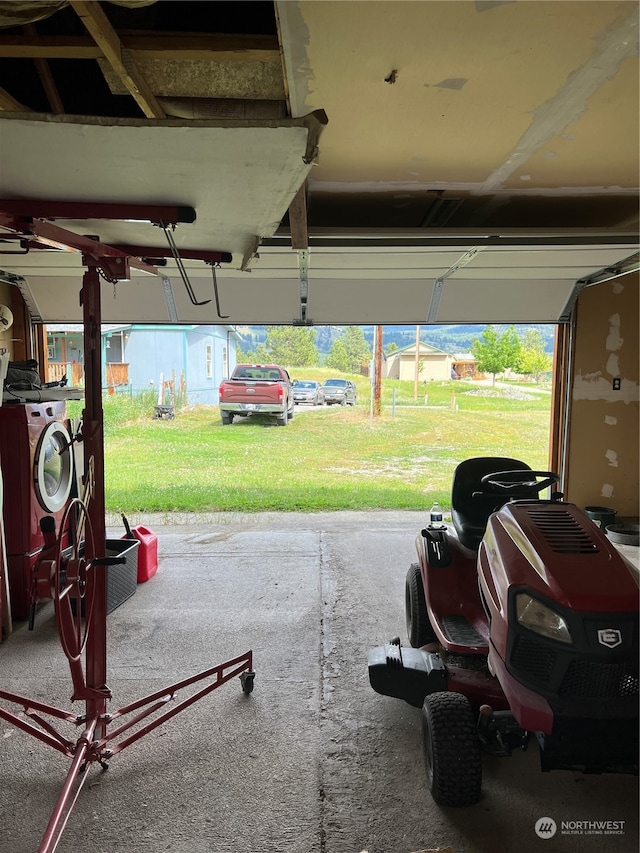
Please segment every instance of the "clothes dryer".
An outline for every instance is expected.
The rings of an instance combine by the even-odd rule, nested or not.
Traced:
[[[4,483],[4,506],[3,511],[12,617],[16,619],[27,619],[29,612],[33,565],[44,542],[39,522],[46,515],[54,516],[57,532],[71,496],[74,483],[73,451],[64,401],[6,404],[0,407],[0,461]]]

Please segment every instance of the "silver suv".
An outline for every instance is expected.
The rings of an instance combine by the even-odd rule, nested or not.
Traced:
[[[345,405],[356,405],[357,393],[355,384],[349,380],[336,378],[326,380],[322,386],[325,402],[328,405],[336,404]]]

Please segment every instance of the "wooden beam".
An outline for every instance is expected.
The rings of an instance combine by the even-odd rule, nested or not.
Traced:
[[[124,46],[134,54],[145,59],[190,60],[199,60],[221,62],[256,62],[279,63],[281,58],[276,36],[222,34],[216,33],[203,35],[196,33],[167,33],[148,35],[141,33],[125,32],[120,35]]]
[[[289,218],[291,237],[291,246],[293,250],[308,250],[308,244],[307,210],[306,191],[306,184],[303,184],[296,194],[289,207]]]
[[[59,115],[64,114],[65,110],[60,96],[56,86],[47,60],[41,59],[36,59],[35,64],[38,75],[45,91],[50,108],[51,113]]]
[[[168,33],[159,34],[134,32],[121,32],[118,37],[122,47],[130,52],[134,59],[164,59],[182,61],[243,62],[279,63],[280,56],[277,39],[271,36],[222,34]],[[33,36],[29,38],[13,35],[0,35],[0,58],[91,59],[101,58],[103,53],[94,40],[84,36]]]
[[[113,70],[138,104],[147,118],[165,118],[166,115],[146,81],[136,67],[135,63],[127,53],[99,3],[85,0],[69,0],[70,4],[100,49]]]
[[[34,324],[34,342],[36,354],[36,358],[38,362],[40,379],[42,383],[48,382],[48,352],[46,326],[43,324]]]
[[[34,353],[32,347],[31,322],[26,304],[18,287],[12,286],[10,289],[10,301],[9,305],[14,317],[14,323],[12,329],[13,347],[12,360],[17,361],[23,361],[34,357]]]
[[[551,419],[549,457],[549,470],[561,474],[561,479],[560,489],[564,492],[567,487],[567,472],[565,463],[568,458],[568,442],[570,437],[566,429],[567,420],[566,416],[568,408],[571,404],[570,397],[569,378],[572,366],[573,354],[571,346],[571,325],[567,323],[556,325],[552,374]]]
[[[102,57],[102,53],[93,40],[85,36],[77,37],[60,36],[50,37],[36,35],[29,37],[14,35],[0,35],[0,57],[5,58],[32,59],[40,58],[49,59],[96,59]]]

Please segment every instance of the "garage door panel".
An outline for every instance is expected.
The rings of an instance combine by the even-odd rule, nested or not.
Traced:
[[[542,281],[538,280],[482,281],[467,279],[451,278],[444,283],[437,310],[435,322],[440,323],[552,323],[557,321],[573,291],[574,283],[563,279]]]
[[[418,322],[424,322],[434,289],[433,281],[387,279],[366,281],[353,279],[320,279],[312,278],[309,285],[308,316],[316,325],[347,324],[414,324],[419,317]]]
[[[228,319],[218,316],[210,271],[208,278],[195,278],[190,282],[198,302],[208,300],[205,305],[192,305],[180,276],[165,277],[139,276],[115,284],[101,281],[102,322],[107,323],[127,324],[136,323],[165,324],[175,323],[203,325],[244,323],[253,325],[291,323],[299,317],[299,287],[296,279],[283,279],[264,281],[247,275],[237,278],[218,276],[218,292],[220,303],[220,314],[229,315]],[[31,277],[23,281],[21,288],[31,314],[38,321],[56,323],[80,323],[83,319],[79,298],[82,282],[81,278],[49,277]]]
[[[180,321],[198,324],[221,323],[229,324],[264,325],[291,323],[299,318],[299,284],[296,278],[276,278],[265,280],[248,273],[240,276],[226,276],[218,272],[217,279],[221,318],[217,313],[212,279],[194,279],[192,283],[199,300],[210,299],[210,304],[203,306],[195,306],[190,303],[184,286],[180,279],[175,277],[171,279]]]

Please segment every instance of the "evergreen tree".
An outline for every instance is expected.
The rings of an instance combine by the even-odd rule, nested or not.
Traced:
[[[247,349],[237,346],[236,351],[236,363],[256,364],[265,363],[271,360],[265,348],[264,344],[258,343],[255,350]]]
[[[335,340],[325,361],[325,365],[339,371],[347,373],[360,373],[362,367],[368,364],[373,356],[370,346],[366,342],[362,328],[358,326],[347,326],[337,340]]]
[[[350,373],[348,358],[345,345],[342,338],[338,338],[332,345],[330,350],[325,360],[325,366],[341,372]]]
[[[318,366],[320,360],[318,350],[315,344],[315,330],[311,327],[289,326],[266,326],[267,335],[264,347],[266,360],[290,367]],[[256,349],[260,350],[260,346]]]

